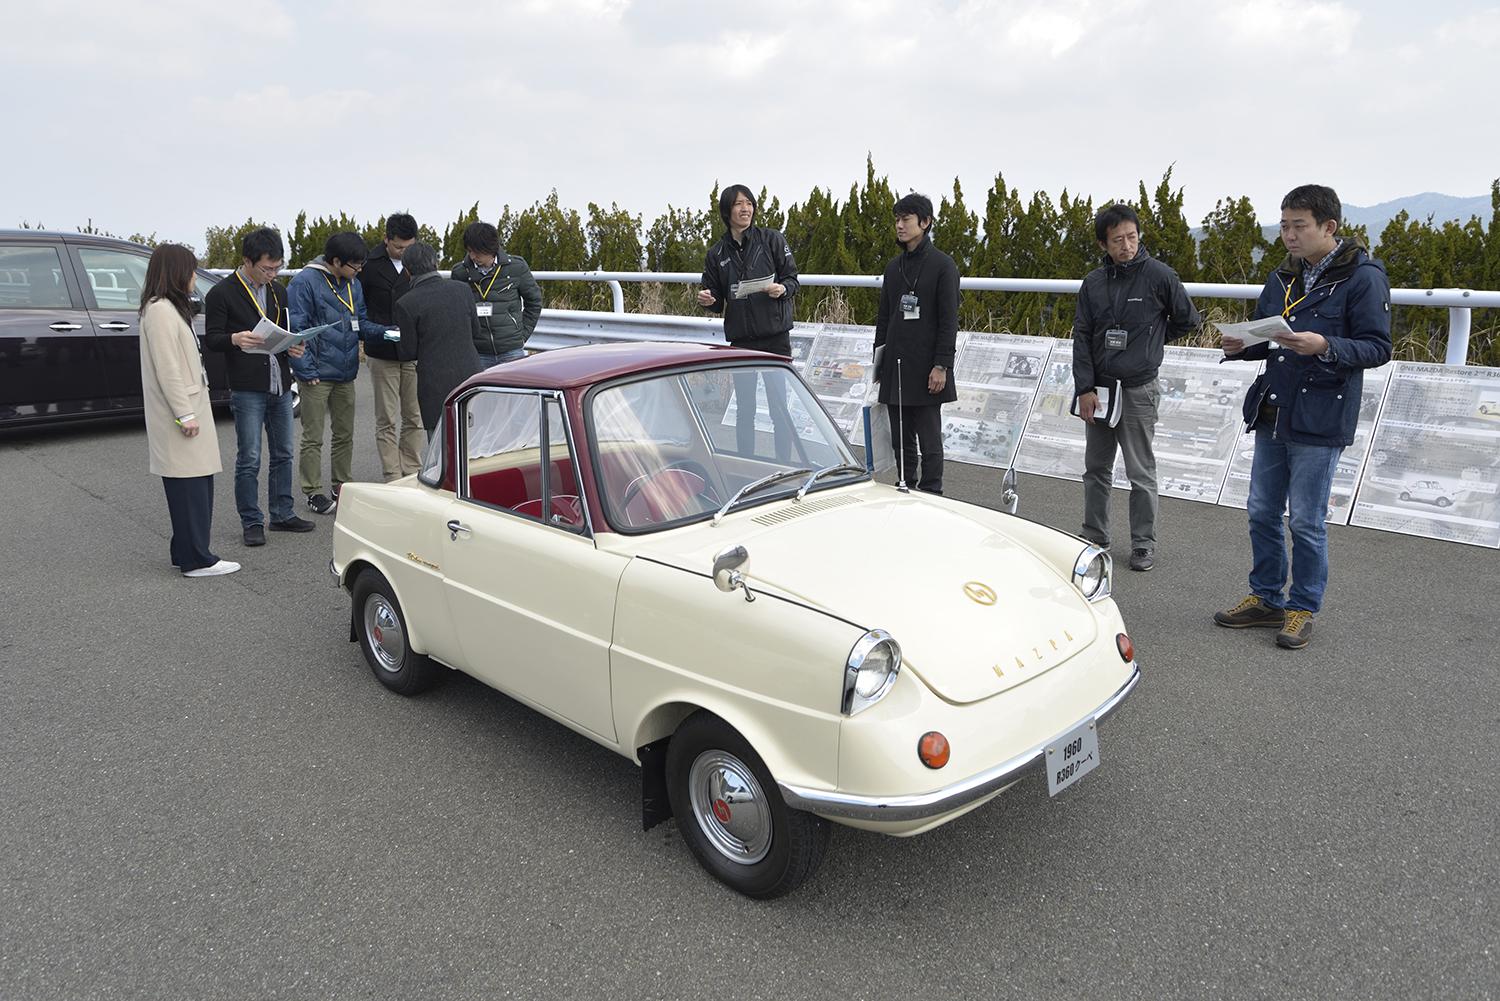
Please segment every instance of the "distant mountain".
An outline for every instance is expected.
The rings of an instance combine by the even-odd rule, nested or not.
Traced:
[[[1463,223],[1476,216],[1488,227],[1493,211],[1490,195],[1461,197],[1429,192],[1397,199],[1366,207],[1346,203],[1343,207],[1345,219],[1352,224],[1365,226],[1372,242],[1377,243],[1384,228],[1402,210],[1407,211],[1413,221],[1424,221],[1431,215],[1433,224],[1439,226],[1448,221]],[[1279,238],[1279,222],[1261,227],[1267,240],[1274,242]],[[1193,229],[1194,238],[1202,239],[1202,228]]]

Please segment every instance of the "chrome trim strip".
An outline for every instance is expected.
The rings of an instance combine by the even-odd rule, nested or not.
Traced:
[[[1139,682],[1141,676],[1138,665],[1126,683],[1101,705],[1055,735],[1012,758],[951,786],[918,795],[881,797],[855,795],[800,787],[778,782],[778,787],[788,807],[829,817],[840,817],[870,821],[900,822],[925,819],[955,810],[1002,788],[1043,763],[1047,746],[1089,718],[1101,720],[1113,713]]]

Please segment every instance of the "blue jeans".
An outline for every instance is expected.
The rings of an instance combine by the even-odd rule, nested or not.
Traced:
[[[268,499],[271,522],[284,521],[294,516],[292,493],[292,459],[293,395],[288,391],[278,396],[256,391],[232,391],[231,396],[237,440],[237,455],[235,467],[235,500],[243,528],[263,524],[264,517],[260,508],[258,480],[261,461],[261,445],[263,428],[269,452]]]
[[[1249,578],[1250,591],[1270,607],[1319,612],[1328,577],[1326,517],[1332,482],[1342,448],[1299,444],[1273,438],[1272,430],[1263,427],[1256,431],[1248,507],[1253,563]],[[1282,512],[1288,511],[1292,538],[1290,592],[1283,596],[1287,583],[1288,562]]]
[[[499,364],[526,357],[527,353],[522,347],[496,355],[478,353],[482,369],[486,369]]]

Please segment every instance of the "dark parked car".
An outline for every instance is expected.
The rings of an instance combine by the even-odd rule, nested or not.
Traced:
[[[81,234],[24,230],[0,230],[0,429],[85,419],[139,415],[143,408],[139,357],[138,304],[151,249],[130,242]],[[205,361],[213,402],[229,403],[223,355],[207,351]],[[218,280],[201,270],[196,284],[199,298]],[[201,339],[204,324],[200,315],[193,326]]]

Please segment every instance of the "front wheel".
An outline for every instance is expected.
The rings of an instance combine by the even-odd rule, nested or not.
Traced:
[[[353,609],[360,645],[375,677],[387,688],[401,695],[416,695],[430,687],[437,674],[430,658],[411,649],[404,615],[389,583],[379,572],[368,568],[357,578],[353,592]]]
[[[681,834],[702,866],[715,878],[747,896],[764,899],[782,896],[800,886],[819,867],[829,839],[829,825],[825,819],[787,807],[766,767],[749,743],[724,721],[707,712],[697,712],[682,724],[667,747],[666,774],[669,798]]]

